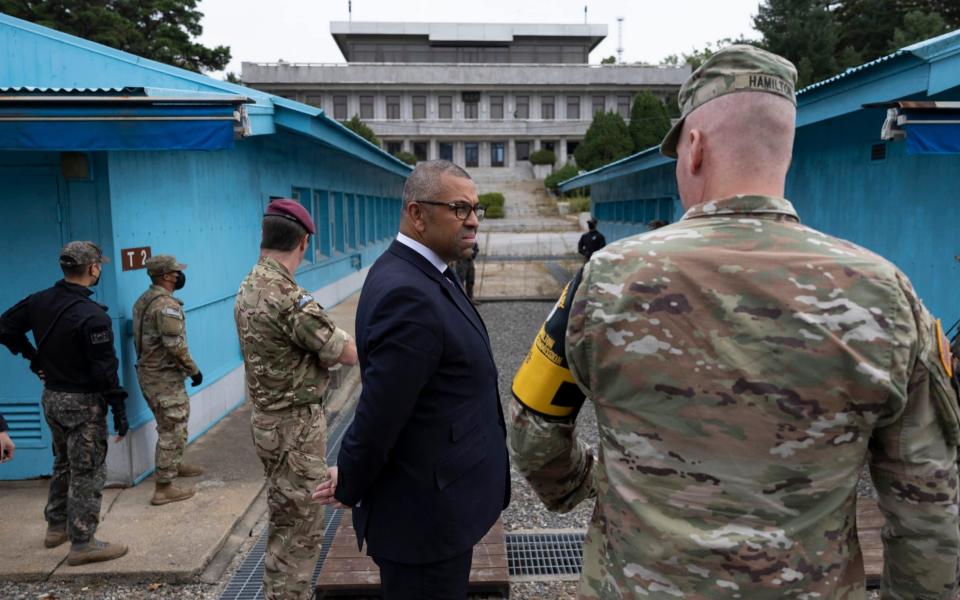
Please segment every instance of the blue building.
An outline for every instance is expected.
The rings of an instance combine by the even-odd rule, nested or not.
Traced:
[[[189,265],[187,286],[177,295],[185,301],[190,349],[205,375],[203,386],[191,389],[190,435],[195,438],[244,401],[243,369],[231,312],[239,283],[259,257],[260,219],[271,197],[296,197],[314,216],[319,232],[297,277],[327,307],[360,289],[367,268],[386,247],[397,229],[402,187],[410,168],[357,136],[315,108],[154,62],[0,14],[0,122],[0,250],[4,259],[4,285],[0,290],[0,309],[59,279],[58,250],[67,240],[86,239],[98,243],[110,259],[94,299],[108,306],[114,322],[122,383],[131,394],[127,406],[132,431],[121,445],[109,444],[108,480],[124,483],[136,482],[151,472],[156,435],[151,413],[138,391],[130,318],[133,303],[150,283],[141,262],[149,254],[171,253]],[[0,412],[9,420],[18,458],[0,467],[0,480],[41,476],[51,472],[50,436],[39,408],[40,385],[23,360],[4,351],[0,353]]]
[[[794,203],[803,222],[819,230],[851,240],[890,259],[909,276],[928,307],[948,325],[960,318],[960,247],[955,246],[960,208],[955,187],[960,161],[960,106],[949,103],[960,99],[960,30],[906,48],[799,91],[794,159],[787,179],[786,196]],[[609,241],[644,231],[652,218],[676,221],[682,214],[675,181],[675,161],[659,154],[659,148],[654,147],[560,184],[564,192],[590,186],[593,212]]]

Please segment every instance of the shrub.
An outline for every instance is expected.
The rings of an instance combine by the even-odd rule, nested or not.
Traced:
[[[497,207],[502,209],[504,205],[505,199],[502,193],[496,192],[491,192],[479,195],[478,199],[481,206],[488,210],[492,207]]]
[[[590,171],[630,155],[633,151],[633,142],[625,122],[619,114],[611,112],[596,114],[585,136],[584,141],[577,146],[575,153],[576,163],[583,169]]]
[[[381,145],[380,141],[371,128],[362,122],[358,115],[354,115],[351,119],[342,123],[346,127],[352,131],[378,147]]]
[[[560,183],[577,175],[578,175],[579,171],[577,167],[571,163],[567,163],[567,164],[555,171],[550,175],[545,178],[544,183],[545,187],[555,193],[560,193],[557,187]]]
[[[503,206],[493,205],[486,209],[484,218],[488,218],[497,219],[504,218],[505,214]]]
[[[585,196],[583,197],[574,197],[569,200],[569,209],[570,213],[588,212],[590,209],[590,196]]]
[[[534,165],[553,165],[556,161],[556,157],[553,151],[546,149],[541,149],[534,152],[530,155],[530,162]]]
[[[398,159],[411,166],[415,166],[417,162],[417,159],[415,155],[409,152],[403,151],[398,152],[393,155]]]

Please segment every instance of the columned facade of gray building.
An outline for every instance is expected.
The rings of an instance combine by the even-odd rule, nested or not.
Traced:
[[[606,33],[605,25],[488,25],[331,23],[331,30],[348,60],[360,50],[364,57],[416,58],[423,62],[322,64],[312,63],[243,63],[242,78],[247,85],[322,108],[327,115],[343,122],[356,114],[373,129],[389,152],[408,151],[420,160],[445,158],[468,167],[510,167],[529,159],[530,154],[543,147],[555,151],[559,165],[570,160],[577,144],[583,139],[595,111],[613,111],[628,119],[633,95],[646,90],[662,98],[674,95],[690,69],[634,65],[591,65],[581,62]],[[449,63],[424,60],[447,56],[503,59],[503,63],[472,62]],[[547,64],[512,62],[532,55],[558,61]],[[407,27],[398,34],[397,26]]]

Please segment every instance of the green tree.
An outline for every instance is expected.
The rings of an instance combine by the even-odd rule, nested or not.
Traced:
[[[368,126],[355,114],[350,120],[343,122],[343,125],[355,133],[378,147],[381,145],[380,141],[377,137],[372,129]]]
[[[147,58],[197,72],[223,70],[231,58],[229,46],[206,47],[193,40],[202,33],[201,20],[203,16],[197,8],[198,0],[0,0],[0,12]]]
[[[633,147],[637,152],[653,146],[659,145],[663,138],[670,129],[670,120],[666,108],[662,102],[650,92],[642,92],[634,98],[631,110],[630,123],[628,129],[633,142]]]
[[[616,64],[616,57],[612,55],[601,60],[601,64]]]
[[[933,12],[928,13],[921,10],[915,10],[904,14],[903,27],[895,27],[888,50],[892,52],[914,43],[940,35],[950,30],[944,18],[939,13]]]
[[[838,46],[838,34],[829,0],[766,0],[759,7],[753,22],[755,29],[763,35],[762,47],[788,59],[796,65],[798,73],[797,87],[799,88],[834,75],[839,71],[836,55]]]
[[[632,154],[634,147],[627,125],[619,114],[610,112],[595,115],[582,143],[577,146],[575,157],[578,167],[587,170],[592,170]]]

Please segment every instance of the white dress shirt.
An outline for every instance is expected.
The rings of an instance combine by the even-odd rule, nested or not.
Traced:
[[[422,256],[443,274],[448,267],[447,263],[428,247],[404,234],[398,232],[396,240],[400,243],[410,248]]]

